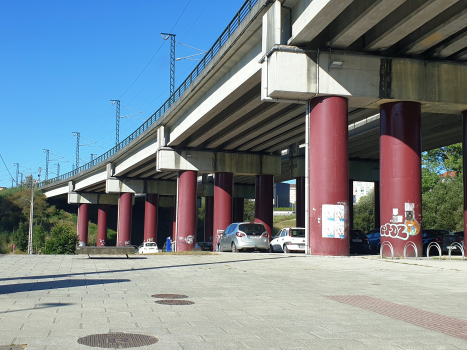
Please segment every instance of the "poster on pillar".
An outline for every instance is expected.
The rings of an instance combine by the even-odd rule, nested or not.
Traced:
[[[344,205],[322,204],[322,238],[338,238],[342,239],[345,238],[345,209]]]

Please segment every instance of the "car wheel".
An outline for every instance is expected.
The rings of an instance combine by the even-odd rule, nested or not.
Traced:
[[[274,249],[273,249],[272,245],[270,245],[269,250],[270,253],[274,253]]]
[[[236,246],[234,242],[232,242],[231,249],[233,253],[237,253],[238,251]]]
[[[289,252],[290,254],[290,250],[289,250],[287,245],[285,244],[284,243],[283,249],[284,253],[288,254]]]

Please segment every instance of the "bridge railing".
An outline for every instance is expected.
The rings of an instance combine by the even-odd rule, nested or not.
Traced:
[[[193,71],[161,107],[145,121],[142,125],[126,138],[114,147],[105,153],[89,162],[69,172],[54,178],[42,181],[36,185],[39,187],[44,186],[54,182],[66,179],[88,169],[101,162],[107,159],[129,144],[159,119],[175,102],[187,89],[205,68],[209,64],[245,18],[251,11],[258,0],[247,0],[243,5],[223,32]]]

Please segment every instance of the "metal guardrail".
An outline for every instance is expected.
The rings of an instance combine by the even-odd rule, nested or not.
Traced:
[[[187,89],[211,61],[220,50],[250,12],[259,0],[246,0],[245,2],[224,31],[223,32],[193,71],[163,105],[136,130],[120,143],[105,153],[80,167],[74,170],[57,177],[40,182],[37,187],[44,186],[68,178],[88,169],[101,162],[107,159],[129,144],[159,119],[175,102]]]
[[[449,258],[451,261],[451,253],[453,249],[457,249],[457,248],[461,251],[462,255],[462,260],[466,260],[465,259],[464,249],[460,243],[456,242],[454,242],[448,247],[449,253]]]
[[[410,241],[406,243],[404,247],[404,259],[406,259],[406,254],[408,246],[409,247],[413,247],[415,252],[415,259],[419,258],[418,257],[418,250],[414,242]]]
[[[431,242],[428,246],[426,251],[427,259],[429,259],[429,252],[432,247],[436,247],[438,250],[439,254],[439,258],[441,261],[442,256],[442,252],[441,248],[439,244],[435,242]]]
[[[392,244],[388,241],[386,241],[382,243],[380,247],[380,258],[383,259],[383,248],[388,245],[391,251],[391,259],[394,259],[394,250]]]

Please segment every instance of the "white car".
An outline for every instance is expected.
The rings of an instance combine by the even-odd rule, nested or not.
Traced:
[[[270,243],[270,252],[281,252],[288,253],[294,251],[305,252],[305,228],[282,228],[273,238]]]
[[[159,251],[159,250],[156,243],[154,242],[144,242],[139,246],[138,253],[141,254],[145,254],[158,253]]]

